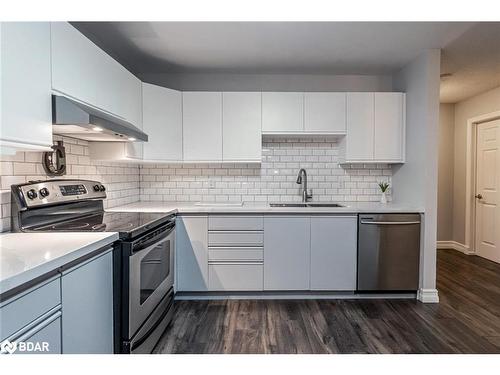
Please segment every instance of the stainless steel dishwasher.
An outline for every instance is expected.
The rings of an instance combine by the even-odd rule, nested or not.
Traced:
[[[358,268],[357,287],[358,291],[379,291],[390,292],[417,291],[419,282],[420,236],[420,226],[421,222],[419,214],[363,214],[359,216],[358,249]]]

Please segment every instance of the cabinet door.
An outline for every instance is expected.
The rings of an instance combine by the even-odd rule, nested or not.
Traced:
[[[0,97],[0,145],[18,147],[26,149],[49,148],[52,144],[51,82],[50,53],[50,24],[46,22],[2,22],[0,26],[1,30]]]
[[[346,147],[346,160],[372,160],[374,155],[374,93],[347,93],[347,124]]]
[[[114,350],[113,345],[113,273],[112,250],[63,274],[61,282],[62,308],[62,323],[63,353],[105,353],[112,354]]]
[[[178,91],[150,84],[142,83],[143,96],[143,131],[149,136],[149,140],[144,146],[144,160],[178,161],[182,161],[182,93]]]
[[[205,216],[180,216],[176,222],[176,291],[208,291],[208,218]]]
[[[141,127],[142,116],[141,81],[67,22],[52,22],[52,88],[57,91],[127,120],[137,127]]]
[[[184,161],[222,161],[222,93],[218,92],[183,92],[183,129]]]
[[[61,329],[61,313],[60,311],[50,317],[49,317],[31,330],[34,333],[28,337],[21,337],[15,341],[21,341],[34,348],[37,348],[33,351],[16,351],[15,354],[62,354]]]
[[[260,161],[262,153],[261,128],[262,119],[261,102],[261,93],[251,92],[225,92],[223,95],[223,160],[228,161],[239,160]]]
[[[97,100],[97,85],[95,81],[99,76],[99,68],[98,57],[96,53],[96,47],[93,43],[67,22],[51,22],[52,54],[52,88],[62,93],[66,94],[84,102],[95,105]]]
[[[345,134],[346,130],[346,93],[305,93],[304,101],[305,100],[304,108],[305,114],[305,132],[311,132],[326,133]]]
[[[310,218],[306,217],[290,216],[270,216],[264,218],[264,290],[308,290],[310,285]]]
[[[375,93],[374,126],[374,159],[381,161],[395,161],[399,160],[403,161],[404,157],[404,127],[405,121],[404,116],[404,93]]]
[[[262,131],[270,133],[295,133],[304,131],[304,94],[296,92],[264,92],[262,95]]]
[[[311,217],[311,290],[350,291],[354,291],[356,287],[357,233],[357,217],[351,217],[331,216],[321,217]]]

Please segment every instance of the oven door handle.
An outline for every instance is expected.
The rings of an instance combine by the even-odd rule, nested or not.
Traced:
[[[135,246],[132,247],[132,253],[134,254],[142,250],[149,248],[150,246],[167,238],[175,228],[175,222],[174,222],[167,224],[165,227],[161,228],[162,232],[156,236],[141,243],[137,244],[137,247]]]

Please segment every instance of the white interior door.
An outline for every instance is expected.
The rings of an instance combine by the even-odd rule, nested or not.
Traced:
[[[476,251],[478,255],[493,261],[500,263],[500,155],[500,119],[477,125],[476,190]]]

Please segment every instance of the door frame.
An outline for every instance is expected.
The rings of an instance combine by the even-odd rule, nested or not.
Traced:
[[[476,207],[475,203],[476,187],[476,161],[477,153],[476,149],[477,143],[477,125],[483,123],[500,119],[500,111],[493,112],[471,118],[467,120],[466,136],[467,141],[466,146],[466,181],[465,204],[465,246],[467,254],[476,254]]]

